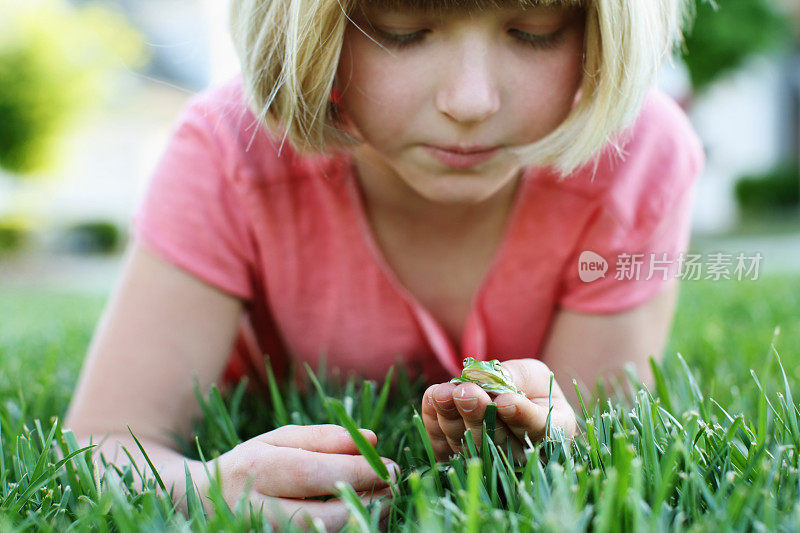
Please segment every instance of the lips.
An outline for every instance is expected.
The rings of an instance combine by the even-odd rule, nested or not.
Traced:
[[[468,146],[464,145],[460,146],[455,145],[451,146],[439,146],[431,145],[432,147],[446,151],[454,152],[464,154],[475,153],[487,151],[497,148],[497,146],[481,145],[476,145]]]
[[[500,150],[499,146],[490,147],[484,146],[461,147],[455,146],[441,147],[429,145],[424,145],[424,147],[432,157],[449,166],[455,168],[468,168],[479,164],[492,158]]]

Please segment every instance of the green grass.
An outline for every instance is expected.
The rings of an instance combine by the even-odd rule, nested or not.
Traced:
[[[194,425],[203,456],[208,459],[238,443],[285,423],[335,423],[350,427],[370,427],[379,435],[377,451],[362,443],[366,457],[376,453],[395,459],[402,468],[401,481],[394,497],[387,527],[392,531],[497,530],[619,531],[796,530],[800,527],[800,424],[794,398],[800,398],[800,275],[736,282],[684,282],[665,361],[656,367],[657,390],[645,391],[629,380],[630,398],[587,399],[581,421],[584,433],[571,444],[555,432],[530,450],[526,465],[517,468],[487,439],[447,462],[434,462],[417,415],[423,384],[410,381],[400,368],[397,382],[382,396],[383,384],[357,381],[339,382],[326,377],[323,368],[307,394],[283,383],[271,398],[257,398],[240,388],[221,395],[216,389],[200,400],[205,416]],[[0,529],[41,530],[83,529],[133,531],[145,528],[202,531],[268,529],[267,523],[221,508],[209,518],[195,504],[187,517],[175,511],[170,501],[155,494],[156,479],[147,479],[148,490],[137,492],[130,487],[137,474],[128,468],[107,470],[105,477],[96,477],[69,433],[59,427],[89,341],[105,302],[102,298],[0,287]],[[339,492],[351,510],[350,531],[379,530],[375,509],[362,506],[350,488],[342,486]],[[196,445],[179,443],[186,456],[199,457]],[[79,452],[62,464],[56,447],[65,454]]]

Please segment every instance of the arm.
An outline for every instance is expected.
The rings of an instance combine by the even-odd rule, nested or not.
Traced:
[[[652,356],[657,360],[661,359],[671,325],[677,298],[677,283],[673,282],[645,303],[633,309],[617,313],[604,315],[581,313],[562,308],[556,312],[541,359],[551,370],[573,407],[580,409],[572,382],[573,377],[578,381],[584,401],[588,398],[587,392],[591,392],[596,380],[603,377],[610,384],[612,376],[623,375],[623,368],[626,362],[632,362],[641,381],[649,387],[653,379],[647,358]]]
[[[135,244],[130,248],[118,288],[112,296],[93,339],[65,423],[82,446],[88,444],[90,435],[108,460],[120,467],[130,462],[120,446],[124,445],[138,467],[150,480],[154,477],[125,426],[137,436],[169,491],[174,487],[172,498],[186,515],[184,462],[188,461],[190,472],[208,512],[214,508],[206,498],[210,481],[201,462],[189,460],[176,451],[169,430],[188,438],[192,419],[200,415],[200,408],[194,394],[192,376],[196,376],[203,395],[222,373],[233,343],[242,307],[240,300],[210,286]],[[279,527],[287,516],[298,525],[313,517],[321,519],[327,528],[338,530],[347,520],[348,508],[338,497],[322,502],[301,499],[306,497],[335,494],[337,481],[348,483],[361,494],[362,503],[391,494],[385,480],[378,478],[345,429],[331,424],[304,426],[284,426],[245,441],[214,460],[220,467],[220,480],[225,501],[232,508],[243,494],[254,509],[263,508],[273,527]],[[369,430],[360,430],[374,447],[378,437]],[[392,477],[397,478],[397,464],[385,458]],[[209,464],[209,474],[215,475],[215,464]],[[390,508],[383,505],[381,513],[385,517]],[[103,469],[95,450],[96,467]],[[134,476],[135,485],[140,489],[142,483]]]
[[[175,451],[173,442],[166,432],[171,430],[185,437],[189,436],[191,419],[201,413],[193,391],[192,375],[196,375],[200,389],[205,393],[222,372],[232,346],[242,303],[236,298],[220,291],[155,256],[134,242],[128,252],[118,285],[110,298],[90,345],[78,384],[66,417],[65,426],[72,430],[82,445],[88,444],[90,434],[108,460],[120,465],[129,461],[117,442],[124,444],[143,472],[149,469],[127,430],[128,425],[143,445],[167,485],[176,481],[176,495],[184,492],[183,456]],[[201,462],[189,461],[194,479],[201,482],[204,472]]]

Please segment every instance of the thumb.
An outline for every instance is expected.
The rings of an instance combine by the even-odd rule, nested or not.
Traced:
[[[324,453],[356,454],[360,453],[347,429],[341,426],[332,424],[322,424],[305,426],[299,425],[289,425],[283,426],[257,437],[262,442],[275,446],[290,447]],[[374,447],[377,442],[377,435],[369,429],[360,428],[359,431]]]

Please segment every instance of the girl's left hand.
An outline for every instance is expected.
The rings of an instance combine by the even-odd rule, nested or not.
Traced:
[[[544,438],[549,407],[550,369],[542,362],[535,359],[516,359],[502,362],[503,367],[511,373],[516,387],[525,394],[505,393],[497,395],[493,400],[497,407],[497,418],[494,441],[506,450],[506,440],[510,441],[514,459],[519,462],[524,461],[525,434],[534,443]],[[447,382],[430,386],[424,393],[422,404],[422,417],[437,460],[447,460],[449,456],[462,450],[465,429],[470,429],[477,445],[479,447],[485,408],[492,400],[487,392],[475,383],[454,384]],[[574,437],[578,431],[575,414],[557,382],[553,380],[551,426],[560,426],[568,438]]]

